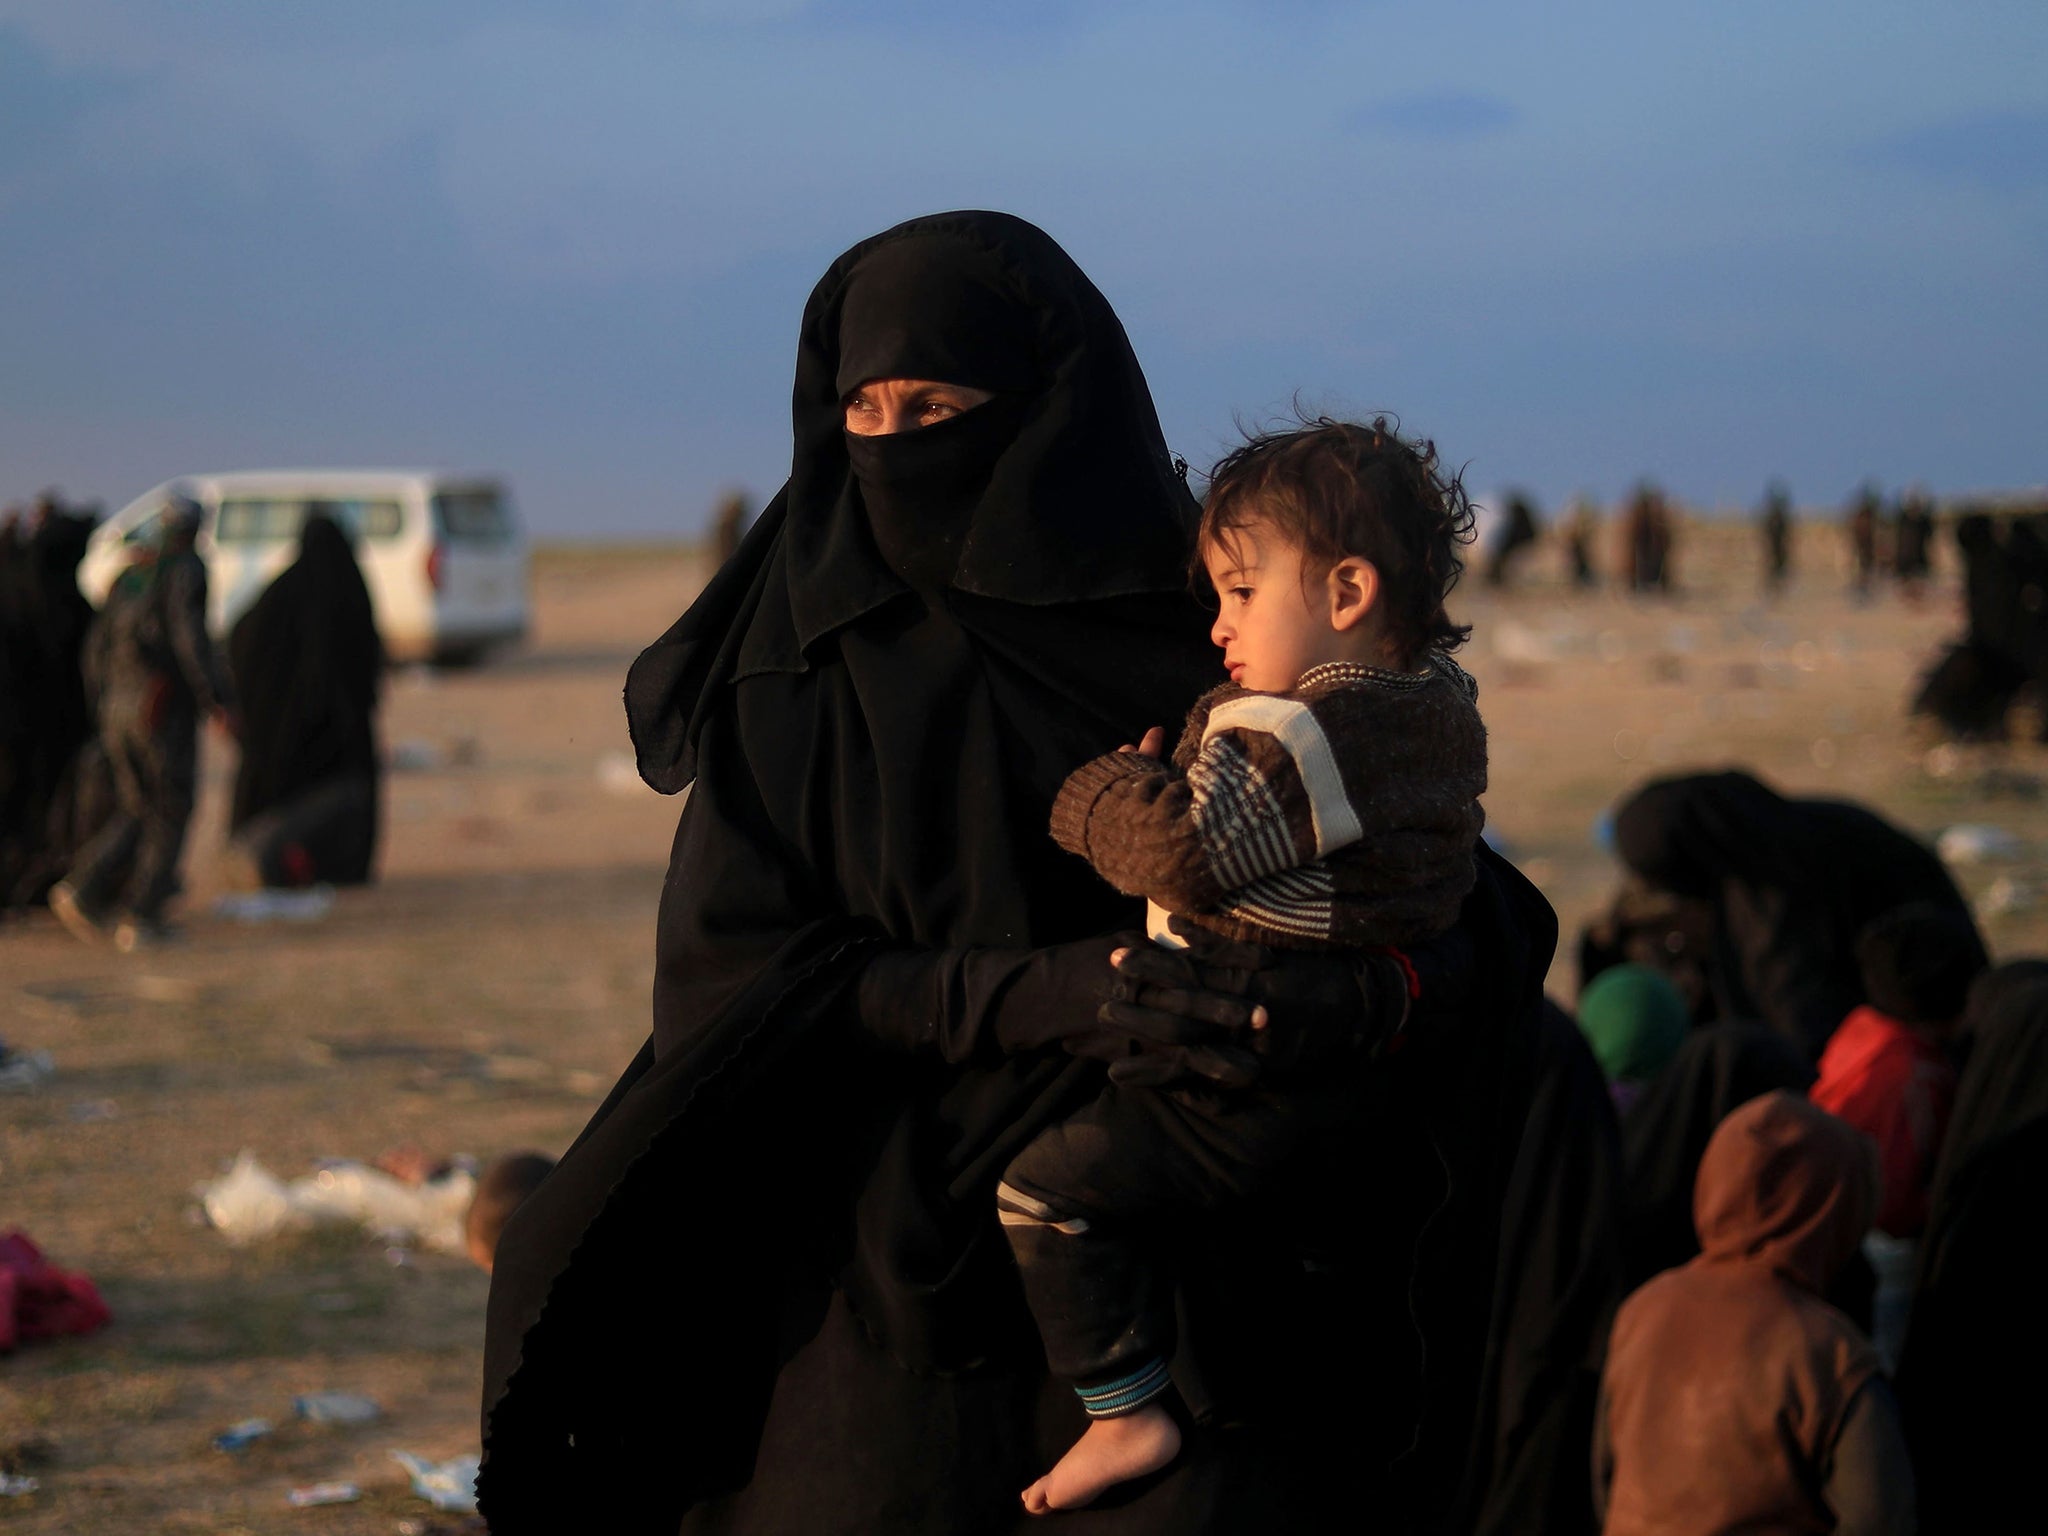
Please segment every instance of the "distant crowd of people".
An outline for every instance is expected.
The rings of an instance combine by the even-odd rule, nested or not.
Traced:
[[[96,518],[47,493],[26,513],[0,519],[0,914],[45,903],[78,936],[131,949],[164,940],[196,797],[200,729],[210,717],[240,743],[228,848],[235,884],[278,887],[358,883],[370,878],[376,841],[379,768],[374,723],[383,658],[366,586],[339,519],[316,506],[305,519],[298,557],[236,622],[223,657],[208,632],[208,572],[195,547],[202,509],[184,496],[170,496],[135,542],[97,612],[79,589],[78,572]]]
[[[1619,589],[1639,593],[1668,593],[1676,588],[1679,521],[1672,503],[1654,482],[1640,482],[1618,509],[1607,559],[1600,554],[1603,514],[1592,498],[1574,497],[1557,535],[1568,582],[1579,588],[1594,588],[1608,581]],[[1852,593],[1870,597],[1881,577],[1890,577],[1909,595],[1917,594],[1931,575],[1936,521],[1933,501],[1923,490],[1908,490],[1888,511],[1875,485],[1860,488],[1842,513],[1842,529],[1848,552]],[[1505,587],[1545,533],[1540,509],[1527,491],[1513,490],[1503,496],[1498,523],[1483,535],[1482,568],[1489,587]],[[1768,596],[1781,592],[1794,575],[1796,517],[1789,490],[1782,482],[1772,482],[1756,512],[1761,586]]]

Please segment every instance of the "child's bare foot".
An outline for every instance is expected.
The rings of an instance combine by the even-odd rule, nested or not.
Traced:
[[[1167,1466],[1179,1454],[1182,1438],[1178,1425],[1164,1407],[1154,1403],[1122,1416],[1092,1420],[1085,1433],[1050,1472],[1023,1491],[1022,1498],[1026,1511],[1035,1514],[1085,1506],[1115,1484],[1138,1478]]]

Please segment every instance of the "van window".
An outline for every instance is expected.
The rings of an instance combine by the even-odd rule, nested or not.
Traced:
[[[294,498],[224,498],[215,526],[215,541],[222,544],[291,542],[297,540],[308,512],[316,508],[334,517],[357,538],[384,540],[397,537],[403,529],[402,509],[396,500],[356,498]]]
[[[509,517],[497,491],[492,490],[438,492],[432,498],[436,529],[451,540],[494,543],[508,539],[512,531]]]

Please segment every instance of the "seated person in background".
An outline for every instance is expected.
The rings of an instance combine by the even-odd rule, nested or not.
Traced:
[[[1617,1113],[1626,1116],[1647,1084],[1657,1078],[1674,1059],[1691,1029],[1690,1008],[1676,984],[1666,974],[1642,964],[1624,963],[1600,972],[1581,992],[1575,1016],[1606,1078]]]
[[[492,1163],[478,1179],[476,1191],[465,1220],[464,1230],[467,1256],[488,1274],[492,1271],[496,1247],[506,1223],[521,1203],[535,1191],[554,1167],[556,1160],[541,1153],[528,1151],[503,1155]]]
[[[1877,1170],[1865,1137],[1792,1093],[1776,1091],[1743,1105],[1720,1124],[1702,1160],[1694,1198],[1702,1256],[1649,1282],[1625,1302],[1615,1323],[1602,1381],[1594,1450],[1595,1499],[1606,1535],[1829,1531],[1845,1536],[1907,1536],[1915,1529],[1912,1473],[1894,1401],[1875,1347],[1821,1295],[1860,1242],[1877,1204]]]
[[[1875,1227],[1893,1238],[1914,1238],[1925,1225],[1933,1171],[1955,1094],[1956,1075],[1946,1050],[1965,1012],[1971,984],[1988,962],[1973,925],[1945,908],[1917,902],[1876,918],[1860,935],[1856,954],[1868,1003],[1851,1011],[1827,1043],[1810,1096],[1814,1103],[1871,1136],[1878,1148],[1883,1188]]]

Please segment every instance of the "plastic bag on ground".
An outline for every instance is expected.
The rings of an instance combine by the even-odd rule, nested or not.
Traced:
[[[481,1458],[474,1455],[459,1457],[436,1464],[407,1451],[395,1450],[391,1454],[408,1472],[415,1493],[442,1512],[469,1513],[476,1509],[474,1486]]]

